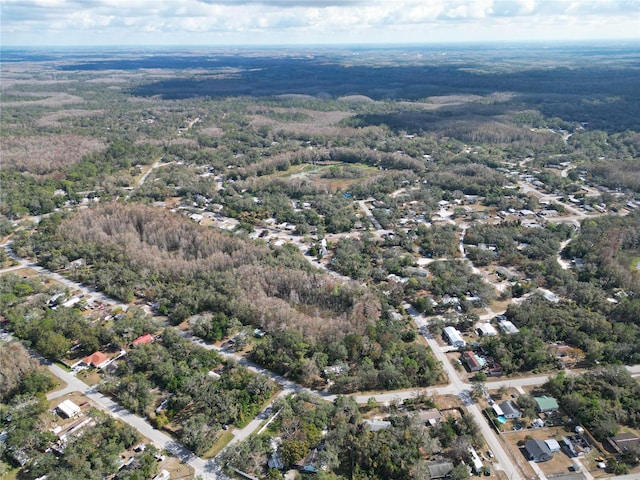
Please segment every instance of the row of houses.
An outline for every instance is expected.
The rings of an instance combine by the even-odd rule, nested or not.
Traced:
[[[523,413],[513,401],[509,400],[496,404],[492,404],[491,407],[496,416],[502,417],[506,419],[517,419],[522,417]],[[547,396],[540,396],[538,397],[534,397],[536,404],[536,411],[539,413],[555,413],[559,408],[558,402],[555,398]]]
[[[462,353],[462,361],[471,372],[475,372],[484,371],[487,376],[494,377],[502,376],[503,371],[502,367],[499,363],[494,361],[493,358],[484,356],[474,351],[466,351]]]
[[[518,333],[519,329],[510,321],[506,319],[503,315],[497,316],[498,324],[498,329],[495,328],[490,322],[484,322],[476,325],[476,333],[480,336],[498,336],[498,330],[499,329],[501,333],[510,335]],[[443,334],[447,342],[451,345],[457,348],[465,348],[467,344],[463,338],[461,332],[452,326],[448,326],[443,329]]]
[[[83,358],[71,366],[73,371],[77,371],[84,368],[92,367],[100,370],[106,367],[114,361],[123,356],[126,355],[126,351],[122,350],[115,356],[111,356],[101,351],[97,351]],[[146,334],[137,338],[132,342],[132,346],[135,347],[146,344],[152,343],[155,339],[151,334]]]

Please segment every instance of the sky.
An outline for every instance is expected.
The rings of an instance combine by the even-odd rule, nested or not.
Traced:
[[[5,46],[180,45],[282,45],[426,43],[601,40],[633,39],[640,47],[640,0],[0,0],[0,44]]]

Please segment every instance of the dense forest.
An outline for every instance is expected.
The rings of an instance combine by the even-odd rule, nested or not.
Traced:
[[[51,217],[42,223],[39,234],[15,243],[18,251],[37,253],[39,260],[53,270],[81,258],[86,263],[70,274],[77,280],[96,287],[124,301],[140,298],[157,305],[157,311],[176,324],[196,314],[211,312],[216,314],[199,319],[195,330],[209,340],[218,340],[225,336],[231,320],[263,329],[271,334],[251,354],[255,361],[309,385],[320,384],[324,368],[343,361],[355,368],[335,379],[336,391],[352,391],[364,388],[396,388],[431,385],[439,380],[440,368],[423,344],[415,343],[407,320],[395,321],[383,312],[381,302],[376,293],[354,282],[342,283],[327,275],[313,270],[297,251],[288,246],[273,249],[226,233],[201,227],[181,216],[138,205],[124,207],[112,205],[83,211],[67,218]]]
[[[619,431],[621,426],[636,428],[640,427],[640,386],[624,368],[613,366],[593,370],[577,376],[571,376],[561,372],[550,379],[545,388],[549,393],[559,399],[563,407],[592,432],[597,439],[603,441],[608,437],[615,436]],[[627,457],[637,463],[640,452],[636,451],[629,451]]]
[[[209,449],[223,425],[243,423],[252,418],[275,390],[274,384],[261,375],[251,373],[245,368],[232,361],[225,361],[216,353],[196,345],[171,328],[162,329],[156,321],[136,307],[118,315],[118,319],[110,322],[96,322],[89,318],[78,308],[49,308],[47,302],[55,290],[44,288],[40,282],[22,279],[14,275],[2,275],[0,279],[0,296],[5,302],[0,310],[15,335],[35,347],[40,353],[53,360],[67,359],[71,354],[77,360],[98,350],[129,349],[133,339],[143,334],[162,332],[159,341],[133,349],[127,357],[119,362],[99,387],[101,391],[114,397],[128,410],[149,417],[157,428],[169,428],[187,447],[200,454]],[[21,351],[16,343],[5,347],[3,342],[2,362],[3,396],[36,392],[50,384],[50,378],[34,371],[34,361],[19,355]],[[167,408],[159,414],[155,413],[155,407],[168,397]],[[17,349],[19,353],[12,359],[10,352]]]
[[[626,216],[609,216],[597,218],[583,223],[580,233],[563,251],[563,255],[569,259],[579,258],[582,263],[578,276],[582,281],[595,283],[608,290],[621,289],[628,290],[632,295],[629,302],[634,303],[638,301],[637,296],[640,291],[640,272],[634,264],[640,257],[640,214],[635,212]]]

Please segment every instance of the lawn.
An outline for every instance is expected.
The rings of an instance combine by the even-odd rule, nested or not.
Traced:
[[[538,440],[547,440],[553,438],[560,442],[563,436],[569,433],[562,427],[551,427],[553,428],[531,429],[526,429],[516,432],[506,433],[500,436],[508,446],[511,451],[513,456],[520,465],[527,464],[526,468],[530,468],[528,465],[528,460],[525,455],[524,449],[518,446],[518,441],[525,441],[531,438]],[[549,476],[569,473],[569,467],[574,461],[561,451],[554,453],[552,460],[545,462],[541,462],[537,464],[544,473]]]
[[[234,437],[233,433],[229,430],[219,430],[216,440],[212,447],[206,452],[202,456],[202,458],[207,459],[213,458],[221,452]]]

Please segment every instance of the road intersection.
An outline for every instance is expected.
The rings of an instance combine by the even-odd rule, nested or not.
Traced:
[[[379,403],[388,403],[412,398],[426,391],[430,395],[442,395],[451,394],[460,396],[467,409],[478,425],[489,447],[495,455],[495,467],[504,471],[509,480],[519,480],[524,478],[485,419],[479,407],[473,403],[470,396],[472,385],[461,379],[457,371],[447,357],[445,349],[428,333],[428,319],[423,316],[410,305],[405,303],[404,308],[412,317],[416,325],[436,357],[442,364],[449,380],[449,384],[425,389],[412,389],[353,396],[357,403],[363,404],[373,397]],[[68,385],[62,389],[48,395],[49,399],[59,398],[71,392],[82,392],[103,410],[127,423],[135,428],[159,448],[166,450],[194,468],[195,474],[201,476],[204,480],[227,479],[215,461],[199,458],[167,435],[151,426],[147,420],[131,413],[80,380],[72,374],[56,365],[48,365],[49,370]],[[282,387],[278,397],[304,391],[319,395],[328,401],[332,401],[337,397],[325,391],[316,391],[301,386],[256,364],[241,356],[208,343],[183,331],[185,337],[208,349],[214,349],[227,358],[232,358],[252,371],[267,376]],[[11,248],[11,243],[7,242],[3,245],[9,257],[15,261],[17,265],[0,270],[0,273],[14,272],[23,268],[28,268],[54,279],[69,288],[81,291],[91,299],[107,304],[120,307],[126,310],[127,306],[58,274],[26,260],[16,255]],[[496,390],[502,387],[520,387],[540,385],[548,380],[547,374],[488,382],[487,387],[491,390]],[[260,428],[263,418],[255,418],[245,428],[233,430],[234,437],[230,444],[243,441]],[[634,377],[640,374],[640,365],[626,367]],[[465,262],[466,258],[463,242],[464,230],[460,240],[460,250]],[[495,316],[494,312],[487,307],[487,317]],[[621,480],[632,480],[632,477],[617,477]]]

